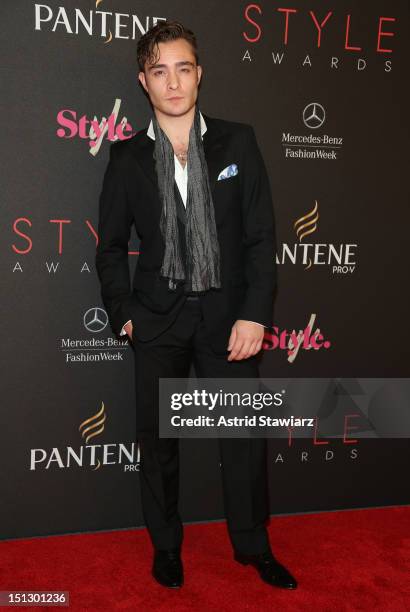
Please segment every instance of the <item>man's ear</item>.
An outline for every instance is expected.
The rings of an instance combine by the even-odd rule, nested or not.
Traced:
[[[147,88],[145,79],[145,75],[143,71],[140,71],[138,75],[138,78],[142,85],[145,91],[147,91]]]
[[[202,66],[200,65],[197,66],[198,81],[198,85],[199,85],[201,80],[202,74]]]

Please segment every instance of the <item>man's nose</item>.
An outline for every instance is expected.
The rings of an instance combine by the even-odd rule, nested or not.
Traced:
[[[169,73],[168,82],[168,87],[172,89],[174,89],[178,87],[179,86],[179,82],[178,77],[176,73],[171,72]]]

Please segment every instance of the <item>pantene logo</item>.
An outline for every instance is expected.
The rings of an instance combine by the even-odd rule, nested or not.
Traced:
[[[74,109],[63,109],[58,112],[56,118],[58,126],[56,133],[57,137],[63,139],[70,140],[77,138],[88,141],[89,149],[90,154],[94,156],[98,153],[104,139],[111,141],[124,140],[129,138],[135,134],[131,125],[125,115],[119,120],[121,103],[121,99],[116,98],[112,111],[107,117],[103,116],[99,119],[95,114],[93,118],[88,118],[86,114],[82,114]]]
[[[124,472],[139,471],[140,454],[139,447],[136,442],[120,443],[89,444],[90,441],[104,433],[106,419],[105,406],[103,401],[100,410],[90,417],[81,422],[78,429],[85,444],[77,447],[67,446],[63,448],[54,447],[50,449],[36,448],[30,450],[30,470],[70,469],[75,467],[90,468],[94,471],[108,465],[122,465]]]
[[[112,7],[116,8],[116,2],[105,2],[102,8],[103,0],[95,0],[95,11],[71,6],[51,6],[47,4],[34,4],[35,30],[76,35],[93,36],[98,36],[104,39],[105,45],[115,39],[133,40],[145,34],[147,30],[154,26],[160,21],[166,21],[166,17],[159,17],[150,15],[121,13],[113,11]],[[106,8],[109,10],[101,10]]]
[[[82,422],[79,427],[79,430],[83,439],[85,440],[86,444],[88,444],[89,440],[96,436],[100,435],[104,430],[104,424],[106,419],[104,403],[102,401],[102,406],[99,412]],[[100,462],[97,467],[100,467]]]
[[[319,208],[317,200],[315,200],[315,205],[307,214],[302,216],[295,221],[293,226],[298,242],[294,243],[282,243],[276,255],[276,264],[283,264],[302,265],[306,271],[316,266],[329,266],[334,274],[350,274],[354,272],[356,268],[356,250],[358,245],[355,243],[342,243],[341,244],[312,242],[306,238],[315,233],[318,227],[319,213]]]

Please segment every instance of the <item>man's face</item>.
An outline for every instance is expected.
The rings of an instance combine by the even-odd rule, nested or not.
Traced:
[[[155,64],[146,63],[144,72],[139,73],[138,78],[147,92],[154,108],[167,115],[178,116],[185,114],[195,105],[198,94],[198,87],[202,72],[201,66],[196,65],[195,57],[190,44],[184,38],[164,43],[158,43],[159,57]]]

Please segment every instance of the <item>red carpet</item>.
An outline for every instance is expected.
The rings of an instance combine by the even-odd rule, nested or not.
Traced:
[[[410,506],[378,509],[323,513],[271,518],[269,530],[273,552],[299,580],[299,587],[293,591],[287,591],[264,584],[253,568],[234,563],[224,522],[185,526],[183,557],[185,572],[185,585],[178,591],[168,590],[156,584],[150,576],[151,546],[145,529],[27,539],[1,542],[0,590],[65,590],[70,592],[70,605],[69,610],[186,611],[262,611],[266,610],[315,612],[368,611],[398,612],[410,610]]]

